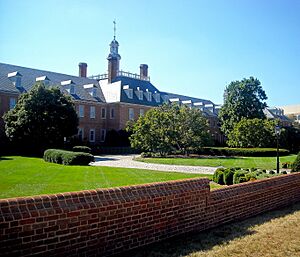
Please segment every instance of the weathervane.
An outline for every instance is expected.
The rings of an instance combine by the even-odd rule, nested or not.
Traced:
[[[115,20],[113,21],[114,27],[114,39],[115,41],[116,33],[116,21]]]

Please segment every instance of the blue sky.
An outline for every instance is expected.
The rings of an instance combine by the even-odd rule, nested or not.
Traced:
[[[117,39],[120,44],[119,51],[122,57],[120,65],[121,70],[138,73],[140,63],[149,64],[149,73],[152,83],[161,90],[211,100],[221,105],[224,91],[227,84],[234,80],[240,80],[245,77],[253,76],[258,78],[267,94],[269,106],[279,106],[299,103],[300,49],[300,0],[180,0],[174,1],[164,0],[125,0],[104,1],[98,0],[42,0],[0,0],[0,62],[41,69],[74,75],[78,75],[78,62],[88,62],[88,75],[105,73],[107,69],[107,57],[109,50],[109,44],[113,37],[113,19],[117,21]]]

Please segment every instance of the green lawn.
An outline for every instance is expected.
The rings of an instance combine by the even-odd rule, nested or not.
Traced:
[[[44,162],[43,159],[35,158],[8,156],[10,157],[0,157],[0,198],[5,198],[21,196],[27,196],[62,192],[66,192],[90,189],[103,188],[149,183],[198,177],[207,177],[211,179],[212,175],[189,174],[165,172],[154,171],[122,168],[102,167],[80,166],[67,166]]]
[[[266,170],[276,169],[276,157],[226,157],[222,158],[218,157],[203,157],[199,158],[137,158],[137,160],[145,162],[162,164],[179,165],[202,166],[207,166],[216,167],[220,166],[227,167],[233,167],[250,168],[254,167],[255,168],[268,169]],[[296,155],[291,155],[287,156],[280,157],[280,163],[287,162],[292,162],[296,159]]]

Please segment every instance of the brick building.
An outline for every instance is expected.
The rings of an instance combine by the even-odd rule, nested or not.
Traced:
[[[104,142],[106,137],[107,131],[114,130],[123,130],[128,120],[135,120],[141,115],[151,108],[167,103],[176,103],[180,105],[184,105],[201,110],[207,118],[212,135],[218,141],[222,141],[222,137],[219,130],[217,114],[218,110],[216,105],[212,101],[170,93],[162,92],[150,82],[148,74],[148,65],[144,64],[140,64],[140,74],[135,74],[119,70],[121,57],[118,52],[119,44],[114,37],[113,41],[110,44],[110,52],[107,58],[108,62],[108,72],[105,74],[87,77],[87,63],[79,63],[79,76],[75,76],[6,64],[0,62],[0,136],[4,136],[4,125],[2,117],[4,113],[14,107],[20,94],[29,91],[36,82],[42,82],[48,86],[58,86],[62,92],[71,96],[74,102],[79,119],[78,137],[93,144],[100,144]]]

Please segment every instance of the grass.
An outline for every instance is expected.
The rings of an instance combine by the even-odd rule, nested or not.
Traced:
[[[165,181],[199,177],[207,177],[211,179],[211,175],[177,173],[165,172],[137,169],[118,168],[108,167],[76,166],[66,166],[45,162],[44,159],[13,156],[7,157],[0,157],[0,198],[5,198],[23,196],[27,196],[84,190],[90,189],[115,187]],[[216,188],[216,185],[212,185],[212,188]]]
[[[289,207],[263,214],[243,221],[227,224],[207,231],[180,236],[158,243],[132,251],[121,256],[124,257],[215,257],[291,257],[300,256],[300,202]]]
[[[205,166],[216,167],[221,166],[226,167],[230,167],[253,168],[251,167],[269,170],[276,169],[276,157],[217,157],[201,157],[199,158],[138,158],[136,160],[151,163],[166,164],[173,165],[177,165],[200,166]],[[280,157],[280,163],[287,162],[293,162],[296,158],[297,155],[291,155],[287,156]]]

